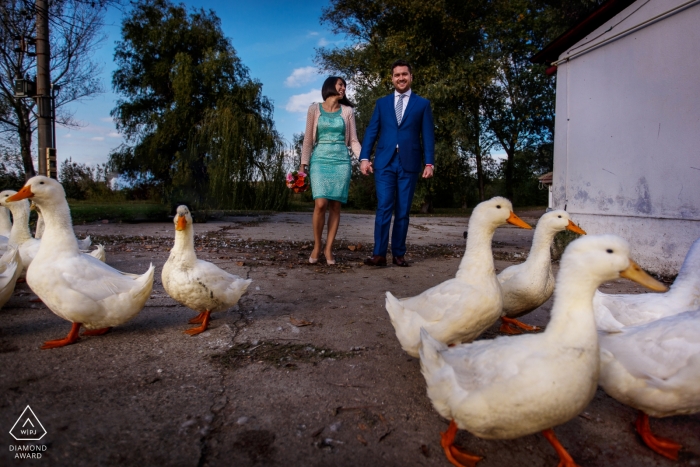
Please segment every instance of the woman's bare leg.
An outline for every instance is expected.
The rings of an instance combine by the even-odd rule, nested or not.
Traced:
[[[322,237],[325,221],[325,216],[328,205],[328,200],[324,198],[316,198],[315,202],[313,218],[314,247],[310,257],[317,260],[322,250]]]
[[[332,247],[338,229],[340,217],[341,205],[340,201],[328,201],[328,208],[329,212],[328,221],[328,233],[326,245],[324,253],[328,262],[333,262],[334,258],[332,254]]]

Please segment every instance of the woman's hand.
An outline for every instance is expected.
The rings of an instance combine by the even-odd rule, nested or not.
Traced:
[[[370,161],[366,159],[363,159],[360,164],[360,170],[363,175],[369,175],[369,173],[373,173],[373,170],[372,165]]]
[[[305,165],[301,165],[298,170],[299,173],[306,173],[305,167],[306,167]]]

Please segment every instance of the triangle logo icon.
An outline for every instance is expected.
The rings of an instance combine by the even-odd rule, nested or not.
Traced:
[[[47,433],[45,429],[28,404],[9,432],[17,441],[40,441]]]

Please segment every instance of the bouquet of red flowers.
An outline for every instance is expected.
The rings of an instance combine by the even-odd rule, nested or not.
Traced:
[[[308,190],[310,187],[308,176],[305,172],[294,171],[287,174],[286,177],[286,184],[288,188],[292,189],[294,193],[302,193]]]

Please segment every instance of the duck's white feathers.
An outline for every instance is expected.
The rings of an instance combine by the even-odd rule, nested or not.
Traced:
[[[700,309],[681,313],[645,324],[624,328],[620,332],[612,334],[600,333],[601,359],[600,385],[611,396],[621,402],[656,417],[695,413],[700,411],[700,392],[697,387],[700,382]]]
[[[426,328],[430,334],[441,342],[454,343],[473,340],[495,322],[501,316],[502,302],[501,288],[496,277],[491,246],[493,235],[498,226],[505,224],[512,210],[511,202],[500,196],[479,204],[475,208],[469,221],[466,251],[455,277],[433,287],[416,296],[399,300],[387,291],[385,305],[398,338],[404,351],[417,358],[420,344],[420,327]]]
[[[22,270],[21,257],[16,246],[8,246],[4,253],[0,258],[0,309],[10,299],[15,287],[16,281],[19,277]]]
[[[551,264],[551,243],[557,233],[566,229],[571,219],[568,213],[563,210],[555,210],[544,214],[538,221],[534,234],[530,251],[525,262],[506,268],[497,276],[503,290],[503,315],[512,318],[516,318],[536,309],[550,298],[554,290],[555,280]]]
[[[38,175],[28,181],[24,188],[30,188],[35,202],[42,210],[46,226],[39,251],[27,271],[27,283],[49,309],[59,316],[74,323],[80,323],[88,329],[96,329],[120,325],[137,315],[143,308],[151,293],[155,269],[152,263],[146,272],[140,276],[125,274],[101,262],[92,256],[80,253],[72,226],[69,209],[62,186],[54,180]]]
[[[27,282],[48,308],[59,316],[69,321],[81,323],[88,329],[97,329],[115,326],[125,323],[140,312],[151,293],[155,268],[152,264],[144,274],[135,278],[131,275],[126,275],[89,255],[81,254],[76,256],[57,256],[55,262],[41,262],[41,268],[31,267],[27,274]],[[43,280],[47,276],[52,276],[51,282]]]
[[[10,213],[8,209],[4,206],[0,206],[0,235],[9,238],[10,233],[12,225],[10,218]]]
[[[184,230],[176,230],[175,244],[168,259],[163,267],[161,279],[166,292],[174,299],[194,310],[200,312],[207,311],[213,312],[224,311],[236,305],[252,281],[232,274],[207,261],[197,259],[194,249],[194,238],[191,215],[185,206],[179,206],[174,220],[176,224],[180,216],[186,224]]]
[[[607,294],[597,291],[593,301],[598,329],[609,332],[618,332],[624,327],[648,323],[653,321],[689,310],[700,309],[700,238],[691,245],[677,277],[667,293],[614,294]]]
[[[34,237],[37,239],[41,239],[43,235],[45,227],[43,216],[41,213],[40,209],[37,209],[37,219],[35,233]],[[84,252],[89,249],[92,244],[90,236],[87,236],[83,239],[77,239],[79,249]],[[105,258],[101,258],[92,252],[89,254],[91,254],[99,259],[104,262]]]
[[[89,251],[88,254],[102,262],[106,262],[106,253],[103,245],[97,245],[95,250]],[[89,239],[89,237],[86,238]]]

